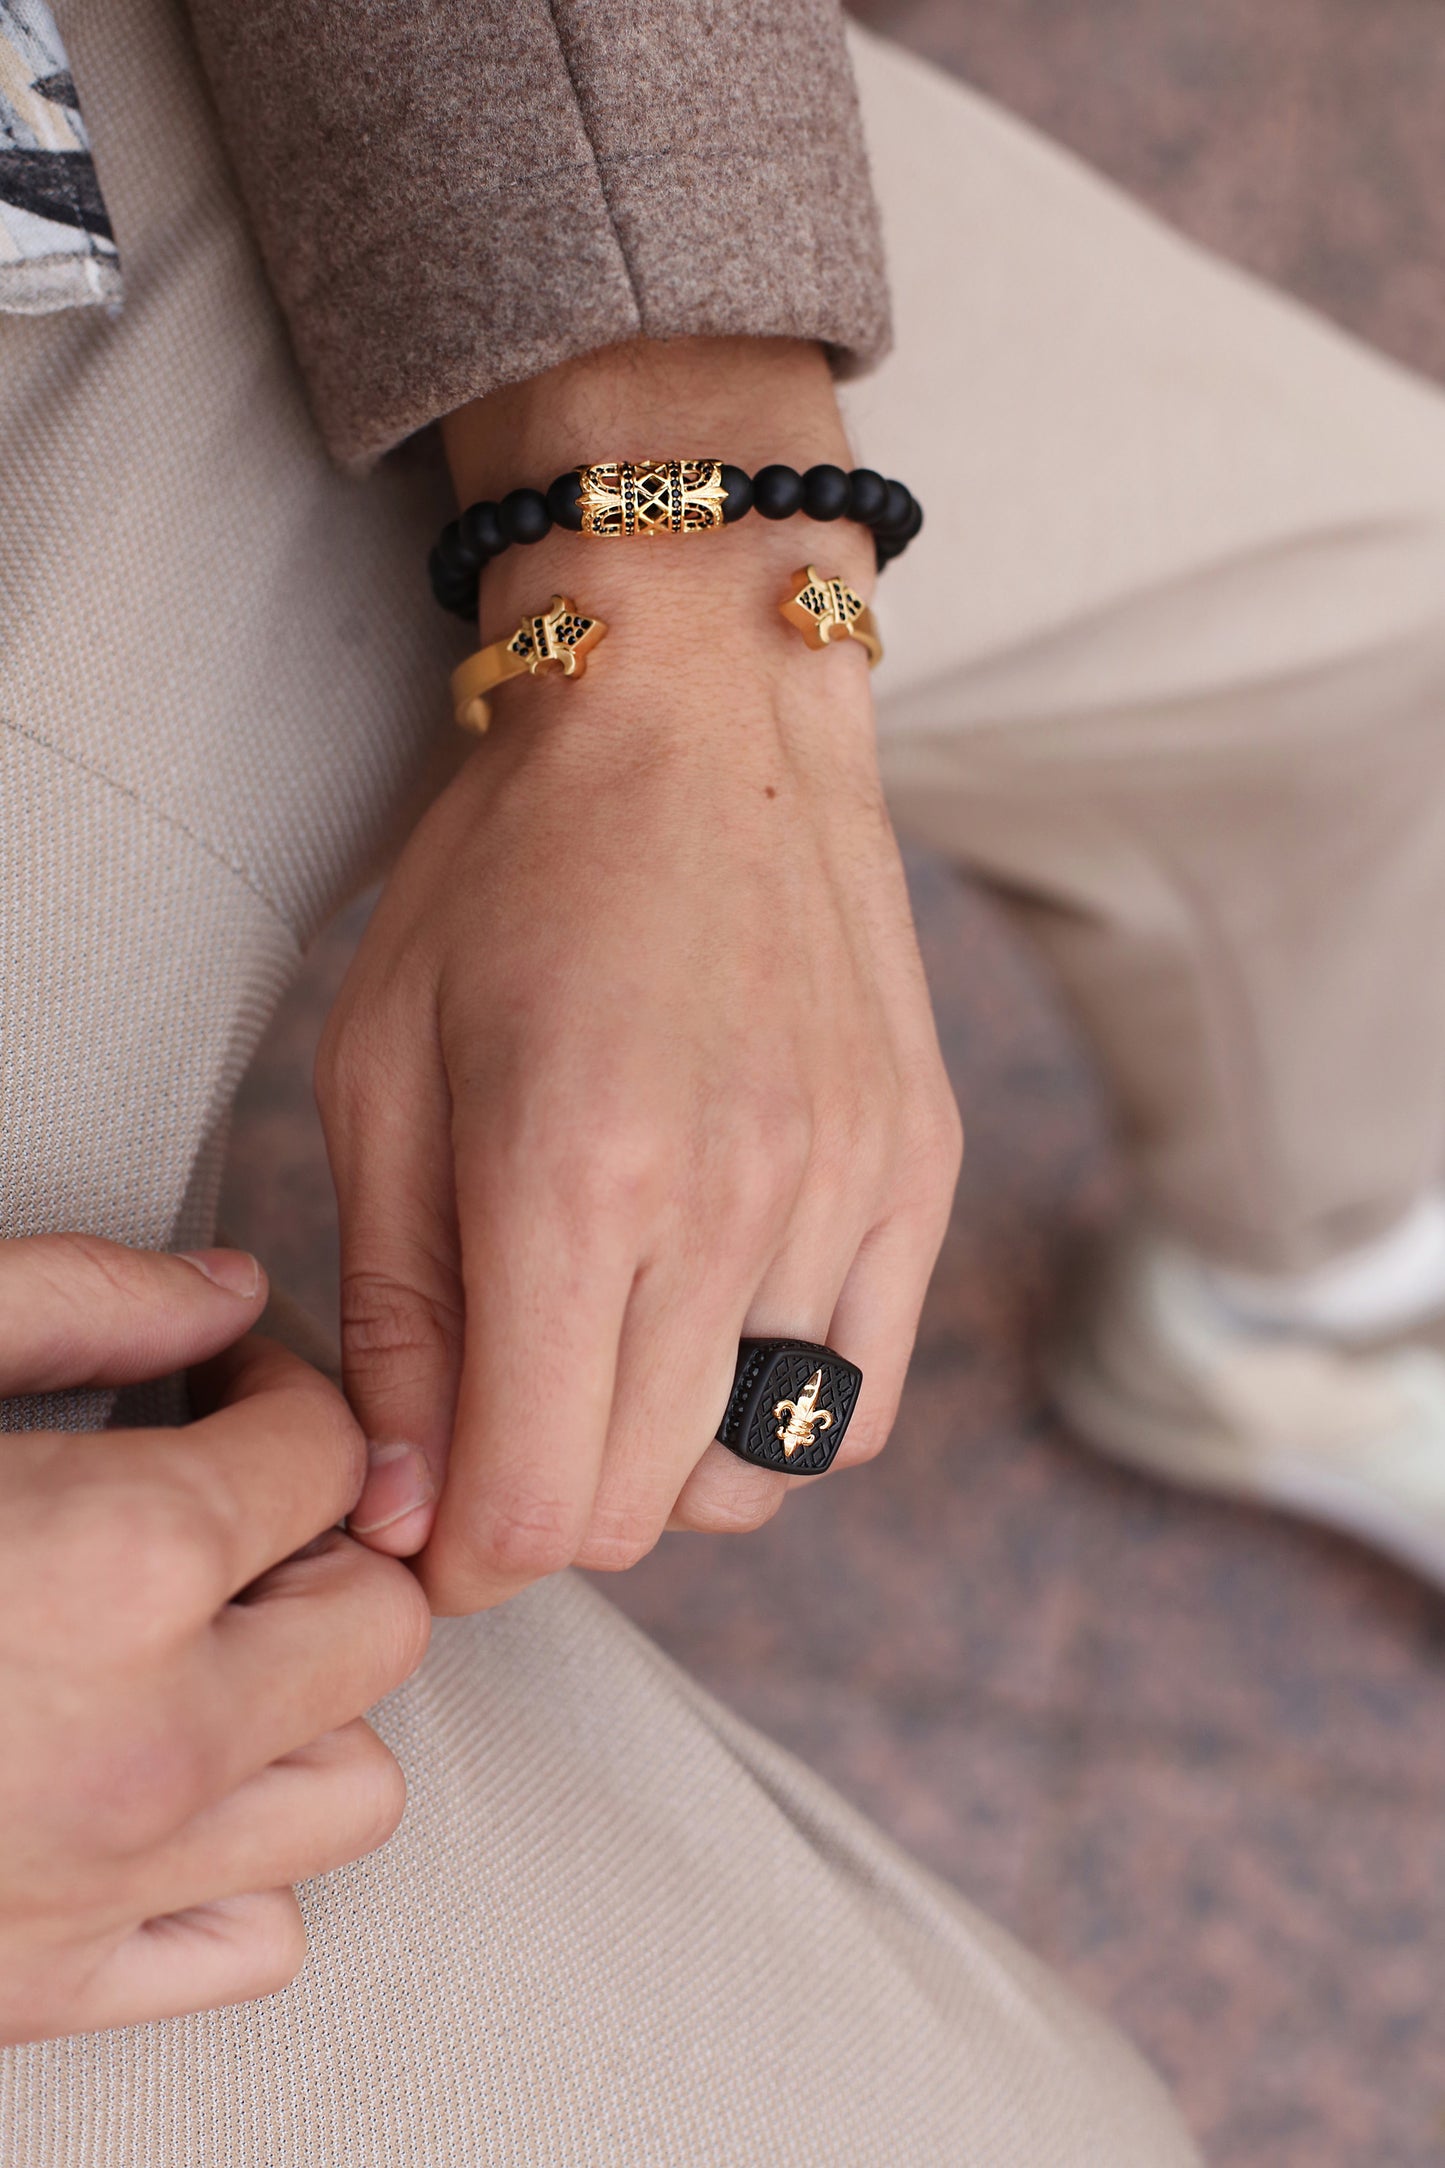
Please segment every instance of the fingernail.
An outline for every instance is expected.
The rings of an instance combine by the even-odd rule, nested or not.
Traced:
[[[256,1258],[248,1253],[220,1248],[176,1254],[178,1259],[190,1265],[206,1278],[233,1295],[243,1298],[254,1297],[261,1283],[261,1268]]]
[[[374,1534],[432,1502],[437,1492],[425,1457],[413,1446],[404,1442],[368,1444],[369,1470],[361,1497],[347,1524],[353,1535]]]

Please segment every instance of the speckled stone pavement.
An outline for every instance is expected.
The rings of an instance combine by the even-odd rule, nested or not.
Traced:
[[[873,1471],[794,1499],[771,1528],[746,1541],[677,1537],[609,1592],[720,1695],[790,1745],[1109,2009],[1171,2076],[1216,2168],[1440,2168],[1445,2150],[1445,1604],[1351,1547],[1259,1515],[1180,1500],[1104,1469],[1069,1443],[1040,1408],[1030,1357],[1070,1235],[1112,1209],[1119,1183],[1096,1090],[1045,986],[982,899],[917,855],[911,867],[926,957],[970,1138],[968,1163],[894,1444]],[[1445,376],[1444,14],[1429,0],[912,0],[875,0],[859,11],[1063,137],[1202,238],[1285,283],[1406,359]],[[335,1222],[306,1078],[318,1023],[361,920],[355,911],[322,942],[248,1082],[238,1114],[227,1219],[320,1314],[334,1308]]]

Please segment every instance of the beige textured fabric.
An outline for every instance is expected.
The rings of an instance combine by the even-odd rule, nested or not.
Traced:
[[[1167,1223],[1216,1258],[1275,1271],[1310,1267],[1389,1227],[1445,1167],[1445,396],[1173,235],[1060,151],[903,55],[859,59],[896,297],[898,354],[847,396],[861,453],[918,484],[929,518],[924,538],[883,581],[885,773],[899,819],[991,880],[1055,966],[1111,1081],[1146,1199]]]
[[[1116,2039],[1001,1935],[901,1857],[795,1764],[714,1706],[581,1584],[563,1578],[478,1621],[443,1624],[423,1672],[380,1713],[411,1778],[409,1816],[392,1846],[306,1891],[313,1954],[286,1993],[230,2012],[0,2053],[0,2158],[7,2168],[815,2168],[957,2163],[959,2168],[1186,2168],[1193,2157],[1158,2087]],[[392,469],[362,491],[337,479],[304,419],[281,328],[261,285],[179,24],[164,3],[91,4],[66,21],[126,249],[126,312],[0,322],[0,1058],[4,1100],[0,1227],[80,1225],[152,1242],[204,1235],[229,1091],[301,942],[376,847],[422,764],[451,654],[420,588],[421,542],[436,509],[429,472]]]
[[[377,1720],[410,1773],[408,1820],[387,1850],[304,1891],[312,1956],[296,1987],[238,2011],[0,2054],[0,2136],[6,2168],[556,2168],[880,2168],[1190,2168],[1194,2160],[1158,2089],[1115,2039],[1004,1937],[917,1869],[792,1760],[712,1704],[584,1585],[567,1576],[476,1622],[444,1622],[420,1678],[384,1706]]]
[[[464,401],[607,343],[699,333],[792,336],[821,340],[844,370],[876,357],[887,341],[887,303],[875,213],[837,0],[435,0],[425,7],[364,0],[189,0],[231,153],[324,433],[343,460],[366,459]],[[123,262],[130,236],[113,204]]]
[[[453,647],[427,597],[424,556],[450,495],[434,460],[410,454],[364,485],[336,475],[319,451],[186,49],[184,26],[161,9],[113,11],[93,3],[68,9],[66,31],[117,211],[132,235],[127,305],[115,321],[98,311],[0,325],[0,659],[3,663],[6,850],[21,888],[2,957],[6,1115],[0,1177],[9,1231],[73,1221],[148,1243],[195,1236],[214,1210],[218,1139],[240,1071],[304,944],[374,857],[435,743]],[[77,1154],[74,1123],[103,1064],[106,1112]],[[156,852],[179,869],[158,883]]]

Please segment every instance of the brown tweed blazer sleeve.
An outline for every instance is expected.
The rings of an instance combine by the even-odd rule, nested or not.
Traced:
[[[230,152],[326,438],[343,462],[367,462],[442,412],[606,343],[700,333],[801,336],[825,343],[844,370],[866,365],[887,346],[887,301],[877,224],[837,0],[189,0]]]

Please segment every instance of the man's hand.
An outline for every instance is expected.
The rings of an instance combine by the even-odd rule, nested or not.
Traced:
[[[373,1849],[395,1829],[405,1797],[400,1770],[360,1715],[415,1668],[427,1643],[427,1609],[411,1574],[332,1531],[355,1500],[364,1464],[361,1440],[338,1393],[302,1363],[268,1343],[250,1340],[216,1363],[219,1410],[184,1430],[6,1436],[0,1461],[0,2043],[38,2039],[205,2009],[272,1992],[293,1977],[306,1951],[292,1884]],[[233,1253],[208,1253],[199,1265],[75,1236],[0,1243],[0,1395],[136,1382],[218,1354],[254,1322],[266,1293],[258,1269]]]
[[[502,558],[483,583],[486,638],[559,589],[612,627],[584,681],[528,680],[498,695],[492,732],[414,834],[386,889],[328,1030],[318,1081],[341,1206],[346,1389],[373,1445],[373,1471],[351,1529],[384,1549],[414,1552],[438,1609],[475,1609],[568,1562],[619,1569],[641,1557],[665,1527],[751,1529],[777,1509],[788,1483],[712,1445],[745,1333],[827,1340],[864,1370],[864,1391],[839,1463],[868,1458],[886,1439],[957,1174],[959,1139],[875,763],[866,656],[856,645],[811,653],[776,614],[789,572],[809,558],[868,589],[870,543],[856,526],[751,522],[701,540],[606,544],[562,534]],[[465,495],[540,480],[582,457],[696,450],[739,461],[846,459],[825,367],[812,350],[724,341],[699,350],[600,358],[487,409],[451,446]]]

